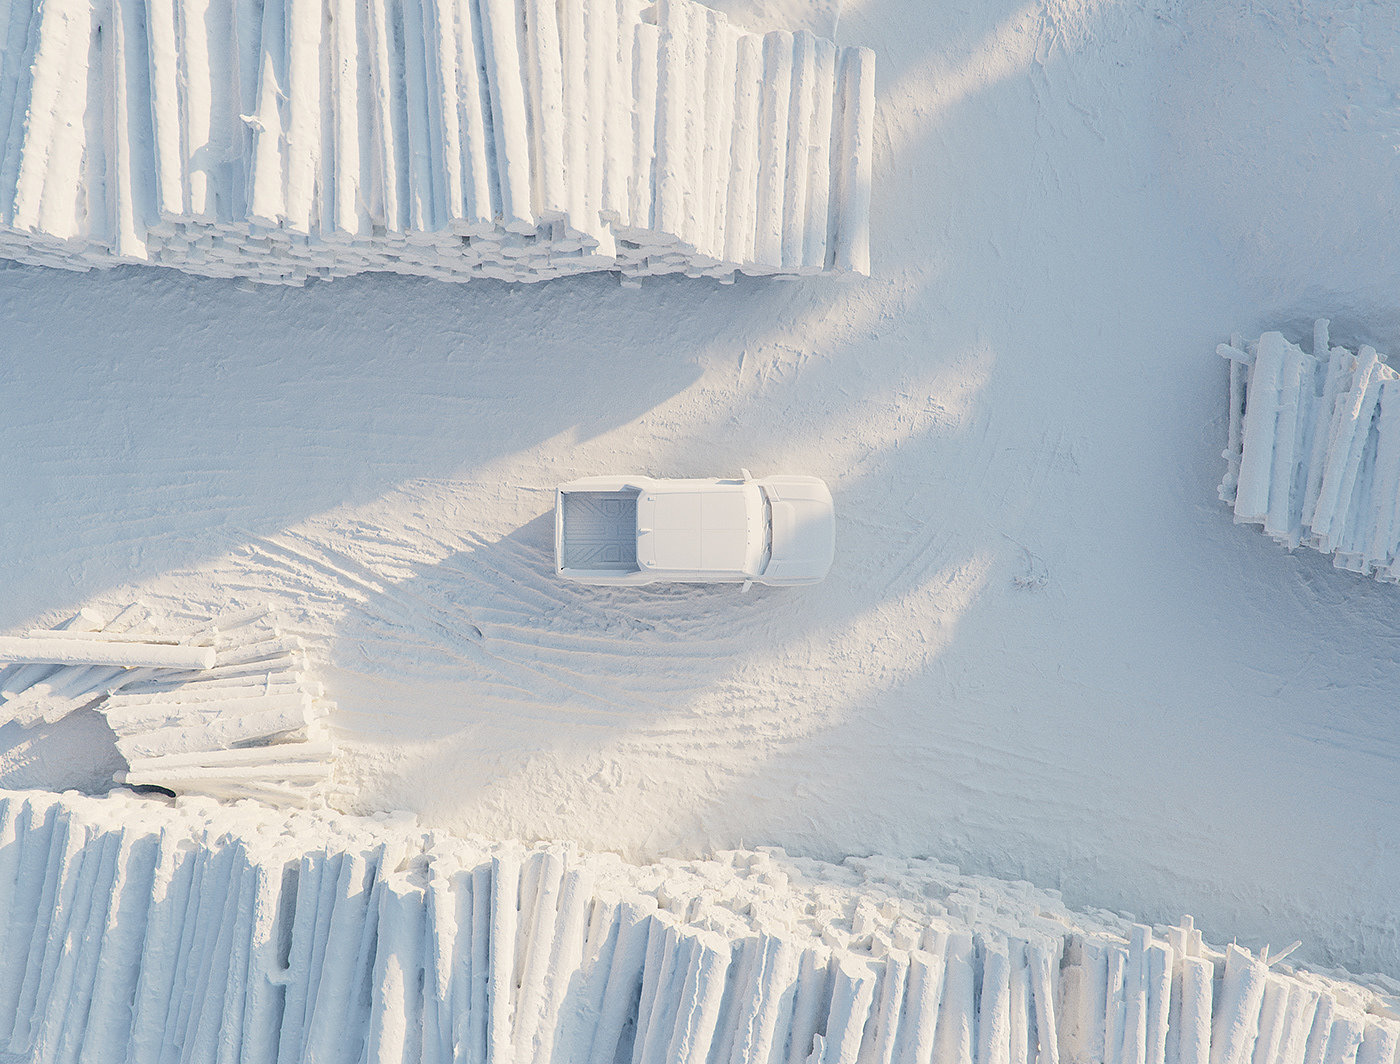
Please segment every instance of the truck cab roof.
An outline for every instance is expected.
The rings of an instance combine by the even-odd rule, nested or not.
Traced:
[[[755,574],[761,563],[765,545],[762,495],[753,482],[674,481],[653,483],[637,499],[637,561],[642,570],[676,572]]]

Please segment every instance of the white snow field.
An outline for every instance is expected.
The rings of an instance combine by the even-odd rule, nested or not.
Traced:
[[[198,274],[295,285],[368,271],[395,271],[457,282],[479,277],[534,281],[602,269],[619,270],[626,280],[675,271],[733,281],[734,272],[796,276],[830,271],[868,273],[874,60],[869,49],[842,49],[802,28],[752,34],[694,0],[409,0],[277,0],[210,3],[206,0],[8,0],[0,16],[0,159],[0,257],[79,270],[146,261]]]
[[[271,601],[303,640],[332,701],[339,757],[332,801],[350,811],[409,809],[431,827],[523,840],[564,838],[639,860],[774,843],[802,856],[932,856],[965,869],[1062,890],[1068,904],[1129,911],[1162,926],[1191,911],[1211,942],[1304,943],[1295,960],[1400,974],[1396,593],[1234,524],[1215,494],[1228,428],[1221,340],[1277,330],[1296,343],[1329,316],[1333,346],[1400,351],[1400,262],[1393,256],[1400,10],[1388,2],[1175,3],[1170,0],[849,0],[835,39],[876,52],[870,279],[649,281],[637,292],[601,275],[526,287],[373,276],[276,291],[134,267],[81,275],[26,267],[0,270],[0,633],[48,627],[86,605],[110,611],[132,601],[199,616]],[[675,587],[601,592],[550,578],[550,511],[557,483],[619,468],[677,477],[736,473],[821,475],[836,497],[837,559],[825,584],[801,590]],[[0,778],[10,786],[105,788],[124,764],[100,715],[78,712],[51,725],[0,728]]]
[[[838,865],[749,850],[641,867],[559,845],[533,848],[425,833],[411,822],[279,813],[252,802],[230,808],[200,798],[174,806],[115,793],[106,799],[0,793],[0,1034],[15,1059],[40,1061],[265,1062],[701,1064],[1391,1064],[1400,1034],[1387,994],[1299,970],[1241,948],[1209,949],[1191,926],[1158,928],[1072,914],[1055,895],[1028,886],[971,878],[933,862],[851,859]]]

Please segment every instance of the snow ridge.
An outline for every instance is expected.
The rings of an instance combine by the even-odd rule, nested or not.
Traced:
[[[1311,356],[1276,332],[1269,332],[1247,346],[1237,340],[1217,348],[1230,362],[1230,405],[1227,471],[1219,490],[1221,500],[1233,505],[1236,523],[1260,523],[1271,537],[1290,550],[1302,544],[1333,555],[1335,566],[1392,583],[1400,582],[1400,375],[1371,347],[1364,345],[1356,352],[1328,345],[1328,320],[1316,321]]]
[[[682,1064],[1393,1064],[1400,1027],[1376,992],[1281,966],[1233,945],[1222,954],[1206,948],[1188,920],[1159,939],[1147,926],[1070,914],[1052,893],[963,876],[934,862],[854,858],[839,866],[792,859],[775,849],[640,866],[558,845],[533,847],[424,834],[408,817],[360,819],[194,799],[168,803],[115,792],[106,798],[12,792],[0,794],[0,1045],[22,1059],[106,1064],[333,1062]]]
[[[478,277],[530,281],[596,270],[619,270],[626,280],[675,271],[732,280],[734,272],[796,276],[832,271],[868,274],[873,55],[866,49],[842,49],[805,31],[749,34],[692,0],[380,0],[111,0],[6,0],[0,19],[0,257],[79,270],[145,261],[198,274],[291,284],[370,271],[393,271],[457,281]]]

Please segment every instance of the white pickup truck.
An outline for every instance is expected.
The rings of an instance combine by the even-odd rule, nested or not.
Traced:
[[[556,569],[561,578],[599,585],[637,585],[663,581],[788,585],[814,584],[826,576],[834,553],[834,519],[831,493],[823,481],[813,476],[775,476],[755,479],[745,469],[741,479],[661,479],[644,476],[587,477],[558,487],[556,503]]]

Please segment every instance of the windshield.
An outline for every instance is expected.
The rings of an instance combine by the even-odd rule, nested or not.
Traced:
[[[757,563],[751,575],[756,576],[763,574],[772,558],[773,534],[772,529],[772,504],[766,491],[760,487],[759,491],[762,501],[762,526],[763,544],[761,553]]]

